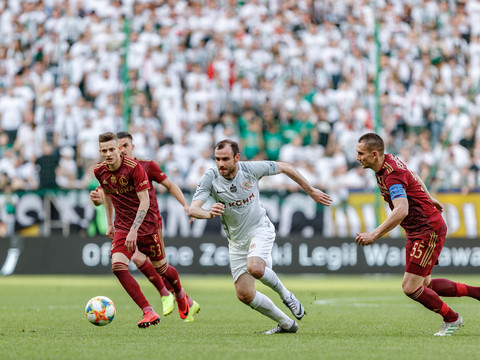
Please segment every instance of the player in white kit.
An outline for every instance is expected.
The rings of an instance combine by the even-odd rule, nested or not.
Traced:
[[[237,143],[227,139],[219,142],[215,148],[215,159],[217,167],[209,169],[201,178],[190,206],[190,216],[201,219],[210,219],[219,215],[228,239],[229,247],[230,265],[238,299],[264,315],[277,322],[277,327],[262,334],[287,333],[295,333],[298,329],[298,324],[281,310],[265,295],[255,290],[255,279],[259,280],[279,294],[285,305],[289,308],[296,319],[300,320],[305,314],[304,308],[295,295],[286,288],[272,269],[272,258],[271,253],[275,237],[275,229],[260,202],[258,184],[260,177],[284,173],[301,186],[312,199],[321,204],[329,206],[332,200],[327,194],[311,186],[308,182],[291,164],[271,161],[240,161],[239,147]],[[208,211],[201,207],[211,195],[215,202]]]

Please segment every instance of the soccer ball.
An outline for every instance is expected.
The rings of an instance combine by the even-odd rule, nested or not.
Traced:
[[[110,298],[103,296],[96,296],[89,300],[86,306],[85,310],[85,314],[87,318],[93,325],[100,326],[104,326],[109,324],[114,318],[116,312],[114,304]]]

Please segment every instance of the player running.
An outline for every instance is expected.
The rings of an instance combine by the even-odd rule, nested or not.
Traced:
[[[173,288],[177,302],[180,317],[186,321],[190,322],[194,320],[193,316],[199,311],[199,305],[188,297],[182,287],[176,269],[168,264],[166,260],[161,227],[161,221],[152,180],[158,180],[163,173],[153,161],[145,161],[150,164],[143,165],[138,161],[122,155],[119,141],[114,133],[108,132],[99,136],[100,152],[104,159],[94,168],[94,173],[102,188],[108,224],[107,234],[112,240],[112,270],[122,285],[135,302],[144,312],[144,317],[137,325],[142,328],[159,323],[160,317],[155,313],[143,294],[138,284],[128,270],[128,265],[133,253],[137,249],[149,257],[157,273],[164,276]],[[149,166],[152,178],[148,178],[143,166]],[[113,225],[113,214],[115,210],[115,225]]]
[[[366,168],[372,169],[376,174],[377,183],[384,199],[389,205],[392,211],[383,223],[378,226],[373,232],[357,234],[355,241],[362,247],[373,243],[379,238],[399,225],[403,227],[407,236],[406,255],[406,270],[403,277],[402,286],[404,293],[430,310],[439,313],[443,318],[444,322],[440,330],[434,336],[450,336],[464,325],[462,317],[441,300],[439,296],[451,297],[458,296],[467,296],[480,300],[480,288],[454,282],[447,279],[431,279],[432,268],[436,264],[446,238],[447,227],[441,215],[443,209],[441,204],[435,199],[431,195],[423,182],[417,174],[409,170],[403,162],[393,155],[384,153],[384,143],[381,137],[373,133],[367,133],[359,138],[357,146],[357,160]]]
[[[255,278],[279,294],[284,303],[299,321],[305,314],[303,306],[293,293],[286,288],[272,269],[272,258],[271,253],[275,238],[275,229],[260,202],[258,184],[260,177],[284,173],[297,183],[317,202],[328,206],[331,202],[330,196],[312,187],[300,173],[291,164],[269,161],[241,162],[238,143],[230,140],[222,140],[215,146],[215,159],[217,167],[210,169],[203,175],[194,195],[190,208],[190,216],[201,219],[209,219],[219,216],[228,239],[231,271],[238,299],[247,305],[276,322],[279,326],[262,334],[295,333],[298,329],[297,321],[291,319],[273,303],[271,299],[255,289]],[[215,202],[208,211],[201,207],[211,195]]]

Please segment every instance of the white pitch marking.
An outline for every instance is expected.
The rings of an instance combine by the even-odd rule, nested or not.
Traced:
[[[410,306],[414,305],[407,302],[408,303],[403,303],[398,302],[399,297],[395,296],[390,296],[386,297],[362,297],[342,298],[338,298],[318,299],[311,302],[316,305],[327,305],[342,306],[346,304],[350,304],[356,307],[379,307],[387,304],[383,303],[389,301],[388,305],[392,305],[392,301],[396,300],[398,301],[393,302],[397,305]]]

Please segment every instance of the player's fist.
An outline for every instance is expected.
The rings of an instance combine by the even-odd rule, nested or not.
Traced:
[[[103,202],[103,198],[102,194],[97,190],[99,189],[96,189],[90,192],[90,199],[95,206],[98,206],[102,204]]]
[[[220,216],[224,213],[225,205],[221,203],[216,203],[214,204],[213,204],[210,210],[210,214],[211,218],[214,218],[216,216]]]

